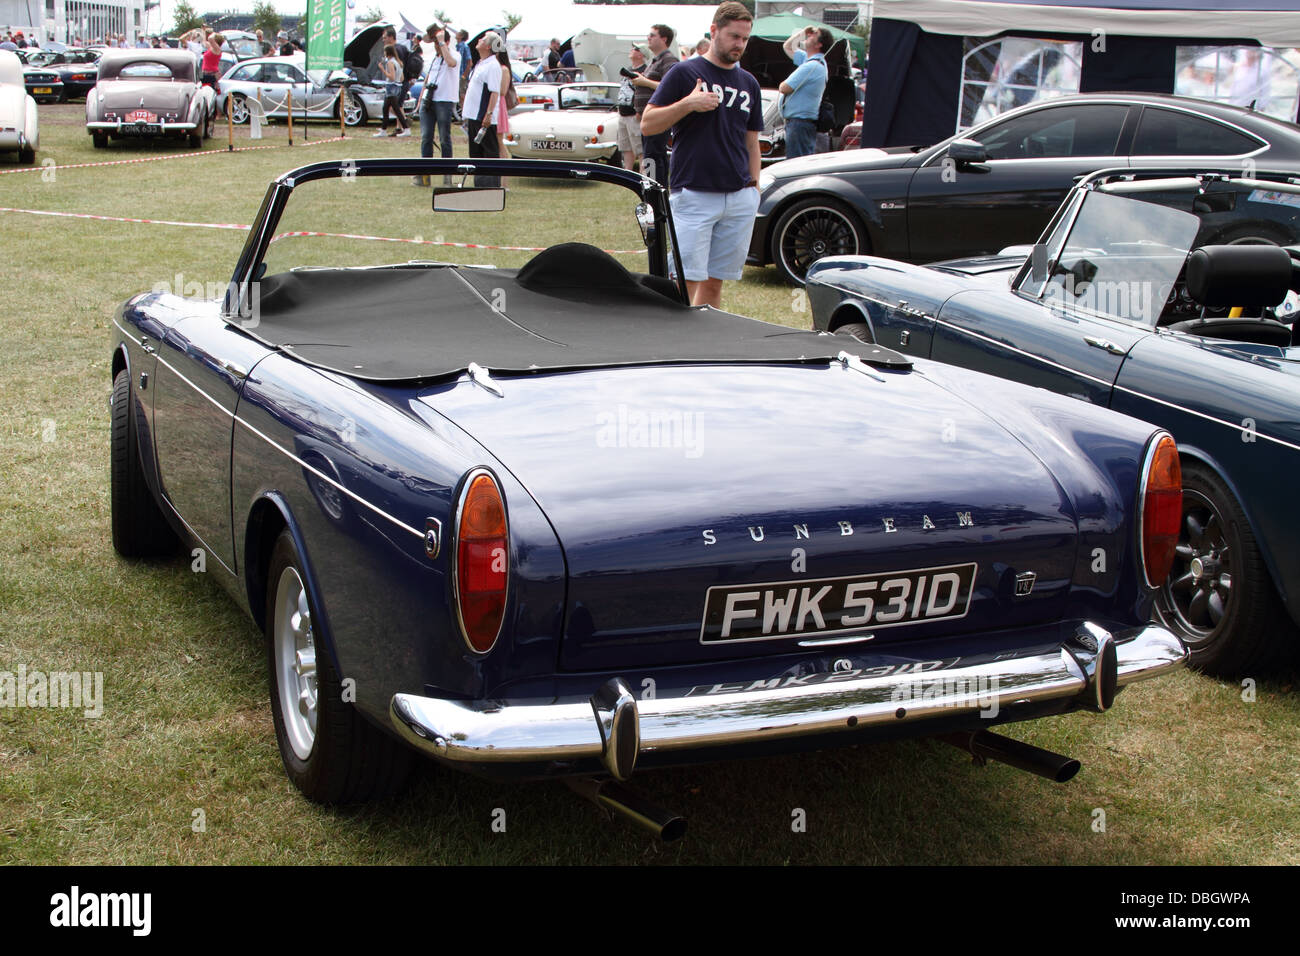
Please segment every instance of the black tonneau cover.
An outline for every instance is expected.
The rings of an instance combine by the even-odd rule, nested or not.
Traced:
[[[612,257],[591,246],[570,243],[548,249],[517,271],[446,265],[292,271],[261,281],[258,322],[248,333],[307,364],[368,381],[428,380],[459,375],[472,363],[501,374],[647,364],[827,362],[844,349],[878,366],[908,368],[905,356],[829,334],[785,328],[717,310],[686,307],[674,298],[673,285],[665,280],[633,275]]]

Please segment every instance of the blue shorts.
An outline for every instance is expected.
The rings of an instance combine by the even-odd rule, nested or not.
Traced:
[[[760,198],[759,189],[747,187],[732,193],[709,192],[686,189],[673,190],[670,201],[677,240],[687,282],[699,282],[709,279],[734,280],[741,278],[750,243]]]

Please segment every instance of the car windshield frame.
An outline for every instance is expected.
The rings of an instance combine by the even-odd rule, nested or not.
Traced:
[[[561,110],[613,112],[617,109],[618,84],[606,83],[584,83],[580,84],[568,84],[559,86],[556,92],[556,108]],[[592,91],[598,87],[611,90],[610,103],[591,103],[590,101],[569,103],[565,102],[566,93],[573,94]]]
[[[1138,318],[1089,308],[1083,303],[1071,303],[1058,296],[1044,296],[1049,281],[1041,276],[1055,269],[1061,253],[1073,232],[1087,196],[1093,193],[1143,204],[1145,210],[1177,212],[1195,221],[1198,228],[1186,242],[1181,265],[1171,284],[1181,277],[1187,256],[1197,247],[1202,219],[1195,214],[1182,212],[1158,201],[1142,199],[1143,194],[1168,194],[1174,191],[1202,192],[1215,182],[1230,184],[1238,190],[1276,190],[1300,197],[1300,183],[1293,172],[1277,170],[1254,170],[1228,166],[1196,166],[1145,167],[1111,167],[1098,170],[1083,177],[1058,208],[1033,247],[1036,253],[1025,257],[1010,281],[1010,292],[1063,313],[1076,312],[1148,328],[1158,325],[1162,309],[1157,309],[1155,315]],[[1034,276],[1036,255],[1040,279]],[[1028,283],[1042,283],[1030,289]]]
[[[1201,226],[1197,215],[1131,195],[1095,187],[1078,189],[1063,213],[1054,220],[1016,275],[1010,288],[1018,295],[1061,313],[1077,312],[1148,328],[1155,328],[1168,295],[1177,282]],[[1117,225],[1137,238],[1117,240]]]
[[[267,253],[295,188],[310,182],[333,179],[387,177],[399,183],[414,176],[429,177],[434,183],[449,175],[454,183],[469,189],[477,176],[590,181],[628,188],[648,208],[651,224],[667,224],[667,230],[655,227],[643,232],[647,252],[648,274],[673,280],[684,303],[690,301],[669,205],[667,188],[654,180],[634,172],[595,163],[552,160],[403,158],[324,161],[290,170],[275,179],[268,188],[256,220],[242,250],[223,299],[222,310],[226,320],[239,325],[239,317],[251,310],[255,284],[265,274]]]

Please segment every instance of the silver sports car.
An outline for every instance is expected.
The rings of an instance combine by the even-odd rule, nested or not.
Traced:
[[[321,119],[337,123],[341,101],[346,126],[357,126],[382,115],[384,92],[382,87],[355,81],[355,73],[347,69],[329,71],[305,69],[305,54],[286,57],[265,57],[246,60],[232,67],[219,81],[217,104],[219,113],[224,116],[230,99],[230,117],[237,125],[248,121],[252,103],[260,103],[264,115],[271,117],[287,117],[291,102],[294,120]],[[415,99],[408,95],[403,109],[409,114],[415,110]]]

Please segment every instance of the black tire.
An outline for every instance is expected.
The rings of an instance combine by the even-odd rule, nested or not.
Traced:
[[[357,96],[349,91],[343,91],[338,101],[335,112],[335,116],[337,120],[339,109],[344,111],[343,123],[347,129],[365,125],[367,118],[364,102]]]
[[[236,125],[242,125],[249,122],[250,114],[245,96],[238,93],[231,93],[229,99],[229,106],[231,121]]]
[[[28,147],[22,148],[18,151],[18,163],[25,165],[34,164],[36,159],[36,149]]]
[[[94,131],[92,134],[92,143],[95,148],[106,148],[108,144],[108,137],[107,133],[99,131]]]
[[[290,534],[285,529],[277,539],[269,561],[265,631],[273,722],[284,767],[292,783],[311,801],[324,804],[357,803],[393,795],[402,789],[409,773],[413,754],[404,744],[373,726],[344,697],[344,686],[324,645],[316,642],[311,621],[320,619],[303,583],[302,564]],[[312,664],[304,665],[297,652],[310,648]],[[312,705],[299,707],[299,699],[305,692]]]
[[[841,334],[850,336],[866,344],[875,344],[871,329],[868,323],[864,322],[849,322],[838,327],[835,331],[836,334]]]
[[[194,149],[202,149],[203,141],[202,129],[198,131],[189,133],[186,136],[188,146]]]
[[[209,112],[206,116],[203,126],[202,139],[211,139],[214,133],[215,119],[215,112]]]
[[[135,418],[137,410],[128,372],[123,369],[114,379],[111,408],[110,475],[111,524],[113,545],[118,554],[127,558],[141,558],[163,556],[176,552],[179,542],[147,485],[141,464]]]
[[[810,197],[794,203],[779,216],[772,231],[770,256],[782,278],[792,285],[802,285],[808,268],[817,260],[827,256],[865,254],[869,249],[866,231],[858,215],[844,203],[828,197]]]
[[[623,157],[621,150],[615,149],[612,155],[606,161],[607,165],[613,168],[624,168]]]
[[[1183,513],[1174,565],[1156,600],[1157,617],[1190,647],[1193,667],[1219,677],[1250,675],[1272,663],[1292,642],[1294,628],[1285,612],[1240,505],[1218,474],[1199,462],[1183,460]]]

